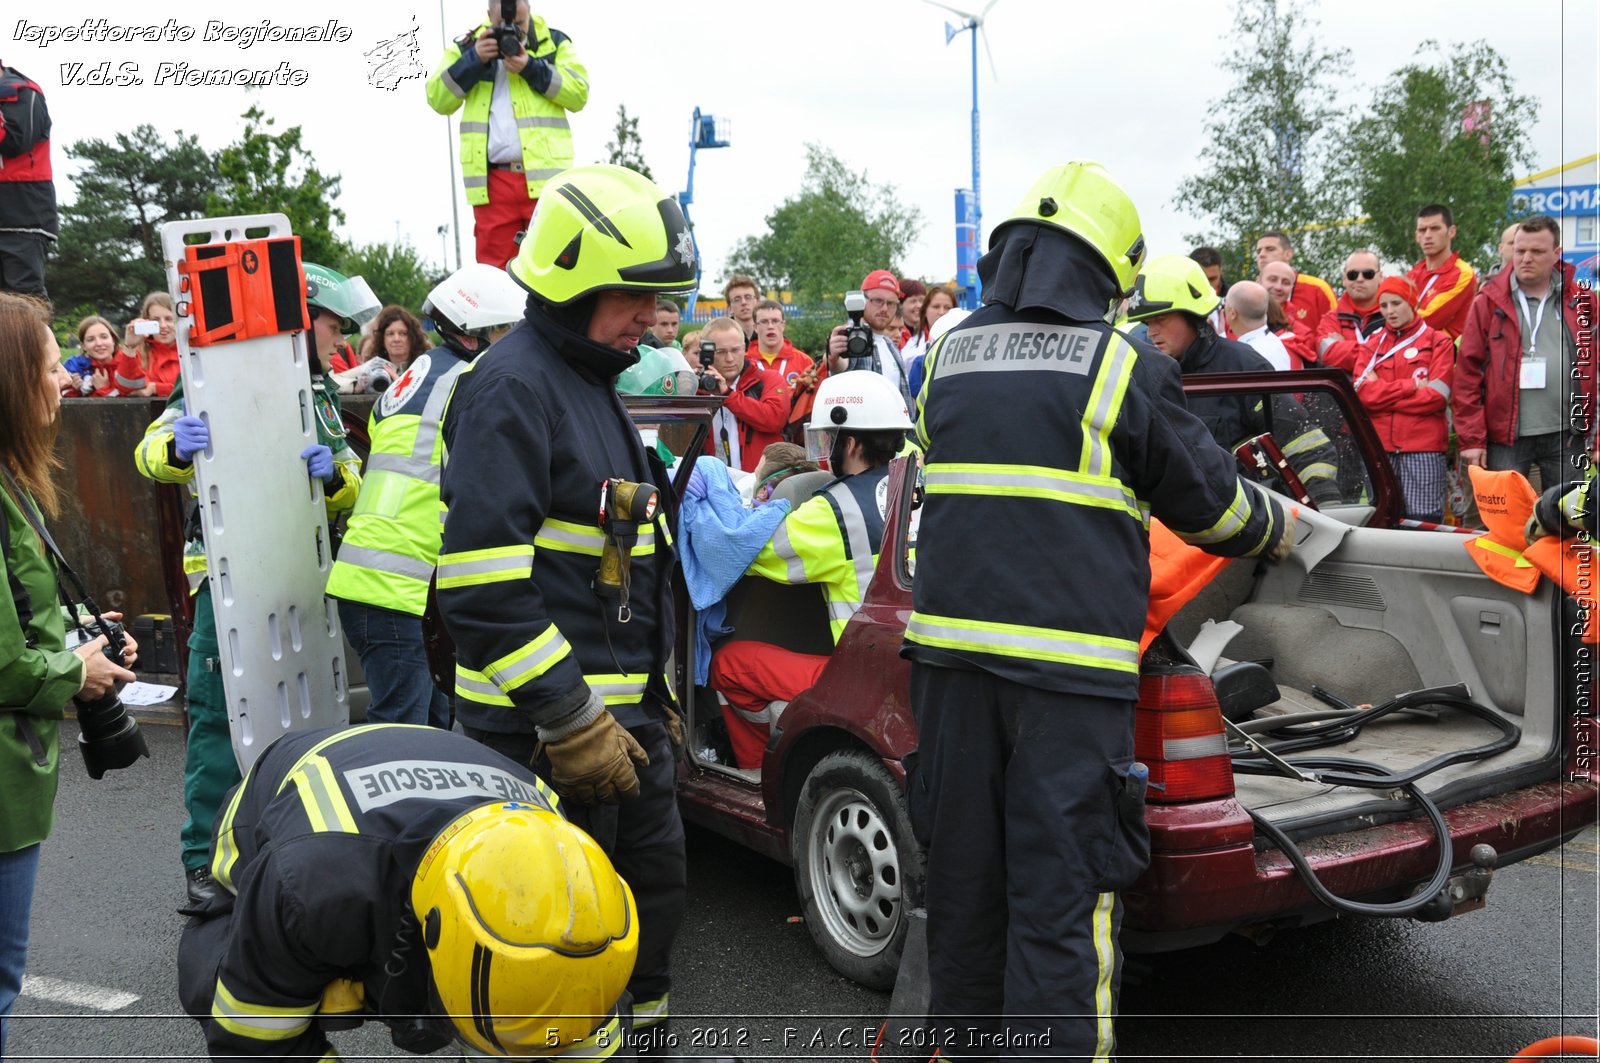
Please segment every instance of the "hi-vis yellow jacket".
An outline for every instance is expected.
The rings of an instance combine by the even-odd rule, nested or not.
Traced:
[[[545,181],[573,165],[574,157],[568,113],[582,110],[588,99],[588,76],[569,37],[533,14],[524,46],[530,60],[519,75],[508,75],[508,89],[522,151],[522,162],[529,198],[538,199]],[[491,23],[487,22],[448,45],[438,68],[428,80],[426,89],[429,106],[444,116],[462,108],[460,123],[460,157],[468,203],[475,206],[488,204],[488,146],[490,111],[499,59],[483,64],[474,51],[475,41]]]
[[[421,617],[426,610],[428,591],[440,549],[441,523],[439,488],[443,442],[439,426],[456,379],[469,363],[443,345],[417,357],[374,405],[369,420],[370,447],[363,484],[327,584],[329,596]]]
[[[749,567],[749,573],[780,583],[821,585],[826,595],[833,643],[837,644],[852,615],[860,608],[877,563],[884,530],[883,507],[889,469],[886,465],[831,482],[796,507],[788,515]]]
[[[914,605],[902,653],[918,662],[986,671],[1037,688],[1131,701],[1137,696],[1141,637],[1150,591],[1148,522],[1153,513],[1185,541],[1222,556],[1260,555],[1280,539],[1286,518],[1272,495],[1240,478],[1235,460],[1185,407],[1177,363],[1148,347],[1141,349],[1103,322],[1072,322],[1043,308],[1023,315],[991,302],[943,337],[928,354],[917,431],[924,449],[926,497],[918,535]]]

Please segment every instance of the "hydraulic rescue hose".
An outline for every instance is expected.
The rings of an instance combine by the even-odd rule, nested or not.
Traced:
[[[1449,765],[1492,757],[1517,745],[1521,729],[1499,713],[1469,698],[1466,686],[1457,684],[1409,692],[1371,708],[1359,708],[1314,685],[1313,695],[1335,707],[1329,712],[1305,713],[1273,719],[1249,720],[1239,728],[1246,733],[1284,733],[1290,737],[1270,744],[1250,736],[1249,741],[1267,750],[1260,756],[1250,756],[1251,745],[1231,754],[1235,772],[1256,775],[1283,775],[1305,781],[1370,789],[1403,789],[1419,805],[1431,824],[1440,850],[1439,864],[1427,885],[1410,898],[1392,902],[1362,902],[1339,897],[1323,886],[1300,849],[1285,832],[1253,810],[1247,810],[1259,831],[1280,848],[1317,900],[1339,912],[1380,917],[1410,916],[1428,905],[1448,884],[1453,868],[1453,848],[1449,828],[1438,806],[1416,785],[1418,780]],[[1398,774],[1378,764],[1353,758],[1332,756],[1281,758],[1281,753],[1328,746],[1352,740],[1364,726],[1391,714],[1425,705],[1461,710],[1498,728],[1502,737],[1486,745],[1437,756]]]

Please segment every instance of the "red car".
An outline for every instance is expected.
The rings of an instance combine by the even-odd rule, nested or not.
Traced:
[[[1587,650],[1566,637],[1574,606],[1550,582],[1526,596],[1489,580],[1468,557],[1461,534],[1399,529],[1398,486],[1345,375],[1314,372],[1218,375],[1185,382],[1188,394],[1245,402],[1264,414],[1267,430],[1240,450],[1242,464],[1290,495],[1309,497],[1280,445],[1318,428],[1326,438],[1312,459],[1337,464],[1338,501],[1305,506],[1301,542],[1287,563],[1234,560],[1171,620],[1143,657],[1135,755],[1150,768],[1151,865],[1125,897],[1124,947],[1157,952],[1200,944],[1236,931],[1257,937],[1334,916],[1251,814],[1303,853],[1307,868],[1334,894],[1366,905],[1396,902],[1429,885],[1418,919],[1439,919],[1482,905],[1490,870],[1557,847],[1597,819],[1596,724]],[[816,685],[783,708],[759,771],[740,771],[719,747],[720,710],[711,691],[689,684],[693,626],[682,594],[677,672],[692,737],[680,766],[681,807],[687,818],[793,867],[807,926],[833,966],[863,984],[886,989],[895,979],[910,910],[922,904],[923,860],[905,809],[902,759],[917,743],[908,704],[909,666],[898,653],[912,601],[917,466],[901,460],[891,474],[884,543],[875,578]],[[1312,692],[1323,689],[1353,705],[1384,702],[1405,691],[1462,684],[1483,709],[1479,716],[1425,707],[1390,714],[1330,751],[1396,770],[1475,747],[1490,754],[1444,767],[1416,784],[1443,813],[1433,822],[1393,787],[1376,791],[1235,770],[1221,707],[1242,721],[1330,708]],[[745,578],[729,599],[735,638],[757,638],[802,652],[829,653],[828,624],[820,590]],[[688,455],[707,410],[696,400],[629,400],[637,421]],[[1442,825],[1451,840],[1447,866],[1434,836]]]

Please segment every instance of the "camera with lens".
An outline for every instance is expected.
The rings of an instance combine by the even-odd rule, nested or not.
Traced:
[[[500,58],[519,56],[524,50],[522,45],[523,35],[515,22],[517,0],[500,0],[500,21],[492,26],[490,32],[498,47]]]
[[[140,757],[149,757],[148,748],[136,721],[128,712],[116,691],[112,690],[96,699],[73,698],[80,730],[78,742],[89,776],[98,781],[106,771],[127,767]],[[108,639],[103,652],[107,658],[118,665],[124,665],[124,629],[122,624],[96,616],[94,627]],[[95,633],[79,627],[66,632],[66,649],[71,650],[96,637]]]
[[[845,293],[844,301],[845,308],[851,323],[845,333],[847,346],[846,355],[850,358],[862,358],[871,356],[874,348],[874,334],[870,326],[862,322],[866,304],[864,292],[856,290]]]
[[[715,355],[715,340],[701,339],[699,346],[699,355],[700,371],[697,376],[699,390],[716,395],[720,390],[722,378],[713,368]]]

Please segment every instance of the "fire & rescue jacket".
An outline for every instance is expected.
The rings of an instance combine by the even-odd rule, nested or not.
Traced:
[[[1136,345],[1107,325],[1038,307],[1023,315],[996,301],[984,306],[939,340],[927,356],[916,436],[926,455],[926,498],[920,523],[914,605],[901,653],[920,663],[987,671],[1031,687],[1131,700],[1138,690],[1139,646],[1150,589],[1148,520],[1154,512],[1185,540],[1224,556],[1259,555],[1282,537],[1285,516],[1277,501],[1263,489],[1240,478],[1235,458],[1214,443],[1205,424],[1186,409],[1177,368],[1170,357]]]
[[[1455,359],[1455,344],[1447,334],[1416,318],[1398,332],[1386,326],[1359,346],[1345,342],[1330,347],[1326,364],[1350,371],[1356,391],[1386,452],[1442,452],[1448,448],[1448,426],[1446,414]]]
[[[1520,370],[1524,349],[1520,334],[1521,320],[1510,282],[1513,270],[1508,267],[1489,280],[1473,302],[1460,338],[1452,396],[1452,412],[1461,449],[1485,448],[1489,442],[1511,446],[1515,442],[1520,396]],[[1550,380],[1549,386],[1570,388],[1579,415],[1569,423],[1576,433],[1592,433],[1597,412],[1595,368],[1597,329],[1595,293],[1575,281],[1573,265],[1560,261],[1556,266],[1560,280],[1559,292],[1560,318],[1572,347],[1571,380]]]
[[[1324,315],[1334,311],[1336,300],[1332,289],[1326,281],[1315,276],[1297,272],[1295,284],[1289,299],[1284,302],[1284,309],[1291,322],[1297,322],[1306,326],[1314,336]]]
[[[415,873],[428,846],[448,823],[483,804],[508,800],[559,812],[559,800],[531,770],[467,737],[416,726],[379,724],[290,734],[271,744],[227,798],[214,828],[210,869],[217,883],[232,895],[203,916],[232,915],[219,955],[181,955],[180,978],[200,1002],[210,989],[207,1047],[214,1058],[337,1059],[316,1017],[329,984],[343,978],[361,985],[365,1013],[385,1019],[400,1045],[410,1018],[437,1012],[430,1000],[431,966],[410,901]],[[611,1054],[596,1045],[563,1054],[595,1058]],[[617,1042],[613,1018],[609,1043]]]
[[[341,419],[337,389],[324,373],[314,370],[310,381],[318,442],[330,448],[335,462],[334,481],[325,486],[325,507],[329,519],[354,507],[361,485],[361,461],[348,444]],[[174,423],[184,415],[182,379],[175,384],[163,413],[149,425],[134,453],[135,466],[142,475],[157,482],[185,484],[194,497],[194,467],[192,462],[179,462],[174,450]],[[190,520],[191,534],[184,553],[183,566],[192,595],[207,576],[206,553],[199,520]]]
[[[748,569],[749,573],[783,584],[821,584],[826,594],[831,633],[835,645],[862,602],[876,566],[882,542],[887,491],[888,465],[884,465],[833,481],[791,510]]]
[[[736,449],[740,470],[754,473],[766,445],[781,441],[790,415],[790,394],[780,374],[747,355],[739,376],[734,382],[712,424],[706,445],[706,453],[720,458],[727,464]],[[726,437],[733,432],[738,434],[736,446]]]
[[[1478,291],[1478,281],[1473,266],[1453,251],[1448,260],[1437,269],[1428,269],[1425,258],[1417,262],[1406,274],[1417,293],[1416,314],[1435,329],[1445,332],[1453,341],[1461,335],[1472,303]]]
[[[456,379],[469,363],[446,345],[415,357],[405,372],[386,389],[372,408],[369,420],[370,447],[361,490],[327,583],[328,595],[416,616],[423,616],[440,545],[440,470],[443,445],[439,424]]]
[[[602,482],[608,478],[653,483],[667,495],[669,480],[660,459],[645,449],[614,385],[617,375],[637,360],[636,354],[593,343],[531,304],[526,318],[459,377],[444,416],[445,461],[441,494],[446,513],[436,583],[441,612],[455,643],[457,711],[464,724],[492,731],[530,732],[581,707],[592,688],[624,727],[644,723],[660,710],[644,708],[647,686],[657,703],[672,704],[670,687],[663,674],[673,634],[670,576],[673,554],[665,520],[641,524],[631,563],[631,615],[623,619],[615,602],[602,601],[593,588],[606,536],[597,522]]]
[[[568,113],[582,110],[588,99],[588,76],[568,35],[550,27],[538,14],[531,14],[529,33],[523,44],[530,61],[519,75],[508,75],[508,87],[522,154],[521,160],[529,198],[537,200],[547,180],[573,165],[574,157]],[[426,87],[428,103],[439,114],[448,115],[460,108],[460,160],[468,203],[476,207],[488,204],[488,149],[491,105],[498,59],[484,64],[474,52],[475,41],[491,25],[487,20],[471,32],[451,42]]]

